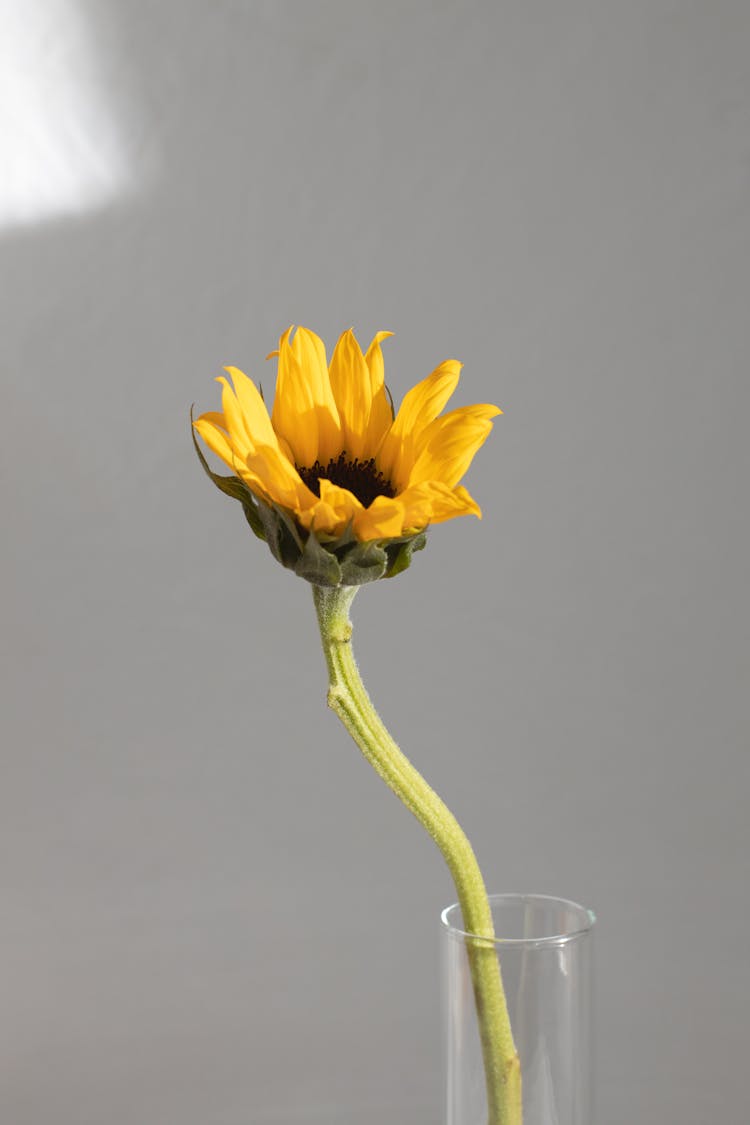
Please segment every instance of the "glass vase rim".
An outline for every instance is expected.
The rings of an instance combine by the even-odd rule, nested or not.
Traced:
[[[530,937],[503,937],[495,935],[491,939],[454,925],[449,919],[449,914],[457,909],[460,913],[460,904],[455,901],[441,911],[440,919],[446,933],[450,937],[483,941],[489,941],[498,946],[528,946],[535,947],[552,946],[559,947],[581,938],[590,933],[596,924],[596,915],[592,910],[575,901],[557,896],[524,892],[502,892],[488,895],[491,911],[496,903],[518,901],[548,905],[555,904],[560,907],[571,909],[578,913],[583,923],[560,933]]]

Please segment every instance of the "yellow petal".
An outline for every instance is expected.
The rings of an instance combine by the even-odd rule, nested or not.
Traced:
[[[399,497],[405,508],[404,525],[405,530],[410,531],[423,529],[430,524],[437,523],[462,515],[473,514],[481,519],[481,510],[465,488],[459,486],[453,490],[440,482],[432,481],[410,487]]]
[[[416,446],[423,431],[439,414],[456,388],[462,364],[455,360],[447,360],[406,394],[392,426],[386,434],[377,457],[378,464],[385,476],[393,482],[399,489],[405,487],[416,456]]]
[[[223,460],[236,475],[236,465],[237,457],[225,431],[223,426],[224,418],[223,414],[212,412],[201,416],[192,423],[194,427],[211,451]]]
[[[235,394],[243,417],[247,435],[254,446],[261,445],[273,445],[277,443],[277,438],[272,426],[265,403],[253,381],[239,369],[232,366],[223,368],[231,376]]]
[[[345,526],[341,521],[336,511],[323,501],[317,499],[315,504],[309,508],[297,512],[297,518],[302,527],[319,535],[334,537],[338,536],[343,531]]]
[[[429,485],[413,486],[398,495],[398,499],[404,509],[403,526],[406,531],[415,531],[424,529],[431,523],[433,511],[433,493]]]
[[[212,411],[208,412],[204,412],[199,418],[198,421],[205,420],[227,432],[228,429],[225,418],[222,412],[217,412]]]
[[[312,506],[317,498],[307,487],[285,455],[275,446],[258,446],[256,451],[245,458],[243,464],[238,467],[239,474],[251,484],[255,483],[259,484],[267,498],[272,502],[291,510],[297,510]]]
[[[318,455],[318,429],[316,405],[311,385],[305,377],[299,362],[289,343],[289,338],[292,331],[291,326],[282,336],[280,341],[276,387],[272,417],[272,425],[277,434],[285,440],[292,451],[296,464],[306,466],[313,465]]]
[[[315,498],[315,503],[299,512],[299,519],[303,526],[309,530],[313,530],[318,534],[333,536],[340,536],[351,522],[353,509],[350,502],[359,503],[347,490],[340,489],[324,480],[321,483],[321,498]],[[347,498],[338,494],[347,492]],[[330,485],[330,489],[324,486]]]
[[[380,345],[382,341],[393,336],[393,331],[380,331],[375,334],[364,357],[371,377],[371,388],[373,396],[384,386],[384,362]]]
[[[463,515],[462,514],[474,514],[478,519],[482,520],[482,512],[480,506],[473,498],[464,486],[459,485],[453,490],[452,497],[453,501],[461,506],[462,510],[451,514]],[[433,522],[441,522],[445,519],[452,517],[448,514],[442,514],[439,510]]]
[[[215,380],[222,385],[222,405],[226,429],[229,435],[230,441],[234,448],[244,456],[254,447],[246,426],[244,417],[231,385],[222,375]]]
[[[286,440],[277,434],[278,446],[280,450],[289,461],[292,466],[296,463],[291,448]]]
[[[334,508],[343,520],[348,523],[358,512],[363,510],[363,505],[355,495],[347,489],[336,485],[325,477],[320,479],[320,498]]]
[[[468,469],[475,454],[492,430],[491,418],[500,413],[498,408],[488,404],[480,404],[475,406],[460,408],[443,417],[434,420],[423,435],[422,448],[409,473],[408,484],[415,485],[430,481],[439,481],[453,489]]]
[[[357,513],[354,518],[354,528],[357,539],[363,542],[383,538],[390,538],[400,536],[403,530],[404,522],[404,509],[400,499],[393,499],[383,496],[379,496],[366,508]]]
[[[301,522],[307,528],[330,535],[341,535],[349,525],[358,511],[363,510],[361,503],[349,490],[337,486],[325,478],[320,479],[320,499],[311,507],[300,513]]]
[[[332,357],[330,368],[330,382],[338,409],[343,437],[343,448],[351,459],[372,456],[372,450],[365,451],[365,440],[372,402],[372,395],[370,374],[359,345],[351,329],[343,333],[338,341]]]
[[[378,449],[385,434],[393,421],[391,404],[385,388],[383,355],[379,344],[394,333],[387,331],[380,331],[374,337],[365,355],[365,361],[370,374],[372,400],[365,442],[365,448],[373,453]]]
[[[301,326],[296,329],[292,342],[292,349],[301,371],[309,386],[317,418],[318,436],[318,446],[316,455],[323,465],[342,451],[341,429],[338,411],[331,386],[324,343],[316,334]],[[304,463],[308,466],[314,464],[314,460]]]

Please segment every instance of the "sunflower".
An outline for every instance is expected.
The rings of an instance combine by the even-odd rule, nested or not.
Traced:
[[[213,474],[196,444],[203,466],[221,490],[241,501],[252,530],[267,541],[277,559],[311,581],[324,585],[355,584],[399,572],[409,564],[412,552],[423,546],[427,526],[470,513],[482,518],[479,507],[460,482],[501,410],[489,403],[464,407],[440,415],[458,383],[461,363],[448,359],[406,394],[396,416],[385,382],[381,342],[393,333],[378,331],[364,355],[352,329],[341,334],[328,365],[324,342],[307,328],[287,329],[277,348],[278,369],[273,410],[269,416],[262,393],[237,367],[224,368],[232,380],[221,377],[223,411],[204,413],[192,424],[207,446],[233,470],[232,478]]]

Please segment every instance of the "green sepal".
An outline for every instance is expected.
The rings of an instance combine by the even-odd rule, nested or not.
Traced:
[[[386,551],[381,544],[375,541],[356,543],[344,548],[341,564],[342,585],[357,586],[380,579],[385,575],[388,563]]]
[[[203,469],[218,489],[228,496],[237,500],[241,503],[248,523],[254,534],[262,541],[266,538],[256,499],[245,483],[238,476],[224,476],[214,473],[210,468],[198,444],[193,423],[193,412],[192,407],[190,412],[191,424],[191,434],[194,447]]]
[[[427,540],[426,532],[421,532],[414,536],[406,539],[391,541],[386,550],[389,561],[386,577],[391,578],[406,570],[411,564],[413,554],[425,548]]]
[[[343,576],[341,567],[338,559],[334,553],[326,549],[319,541],[314,533],[310,531],[301,554],[293,568],[296,574],[317,586],[336,587],[347,583]]]
[[[285,511],[277,507],[266,505],[263,501],[256,499],[257,509],[262,523],[265,539],[274,557],[286,568],[294,569],[304,547],[293,520]]]

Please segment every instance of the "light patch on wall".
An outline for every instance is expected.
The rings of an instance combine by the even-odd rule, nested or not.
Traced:
[[[135,184],[132,163],[128,156],[126,122],[118,114],[104,71],[100,50],[84,9],[74,0],[2,0],[0,23],[0,228],[35,223],[49,218],[82,213],[98,208],[127,192]]]

